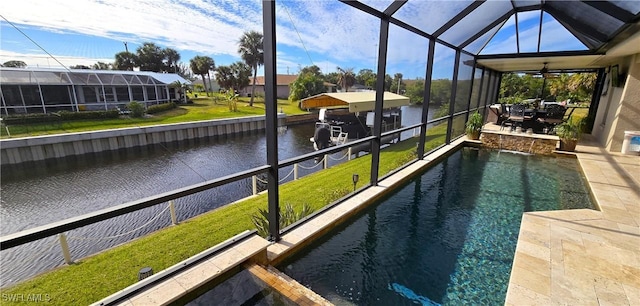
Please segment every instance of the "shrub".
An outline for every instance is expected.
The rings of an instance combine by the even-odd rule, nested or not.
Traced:
[[[40,123],[44,123],[76,120],[95,119],[103,119],[118,118],[119,114],[117,110],[109,110],[105,111],[84,111],[76,112],[62,111],[55,113],[41,114],[43,113],[32,114],[16,115],[8,116],[3,118],[3,123],[7,125],[35,124]]]
[[[303,204],[301,210],[298,212],[295,211],[293,207],[290,203],[286,203],[284,207],[284,212],[281,208],[280,213],[280,217],[279,221],[281,230],[282,229],[309,215],[314,211],[308,204]],[[259,234],[263,237],[267,237],[269,233],[269,229],[268,212],[266,209],[259,209],[258,212],[251,215],[251,219]]]
[[[571,140],[576,141],[580,139],[585,128],[585,120],[581,118],[579,119],[570,118],[569,120],[556,126],[555,131],[557,136],[563,140]]]
[[[468,119],[466,123],[465,128],[467,134],[470,138],[475,140],[478,139],[483,126],[483,118],[481,114],[477,111],[476,112],[471,114]]]
[[[48,114],[36,113],[38,114],[33,114],[15,115],[3,117],[2,122],[6,125],[17,125],[26,124],[41,123],[56,122],[61,121],[61,117],[53,114]]]
[[[226,96],[227,94],[228,104],[229,110],[233,112],[237,112],[238,111],[237,108],[238,94],[231,90],[228,90]]]
[[[74,112],[62,111],[58,113],[63,120],[72,120],[95,119],[103,119],[118,118],[119,114],[118,110],[109,110],[105,111],[88,111]]]
[[[131,113],[130,112],[131,117],[135,118],[139,118],[143,116],[145,112],[145,108],[143,104],[136,101],[132,101],[127,104],[127,108]]]
[[[169,110],[176,108],[178,106],[173,102],[169,102],[171,103],[166,103],[155,105],[149,106],[147,109],[147,114],[153,114]]]

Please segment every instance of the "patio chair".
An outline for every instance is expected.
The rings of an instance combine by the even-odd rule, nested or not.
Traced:
[[[509,110],[509,117],[505,120],[504,120],[502,125],[501,126],[501,131],[507,125],[509,125],[513,131],[519,124],[521,128],[523,124],[525,119],[525,105],[521,104],[512,104]]]
[[[539,118],[538,121],[544,125],[550,132],[557,125],[564,122],[564,118],[567,108],[561,105],[554,104],[546,106],[546,116],[543,118]]]

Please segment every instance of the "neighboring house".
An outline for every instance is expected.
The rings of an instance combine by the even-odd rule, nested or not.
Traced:
[[[361,84],[354,84],[354,85],[348,88],[348,92],[365,92],[372,91],[372,88]]]
[[[326,80],[323,84],[327,93],[333,93],[337,92],[337,85],[332,83],[326,82]]]
[[[0,72],[0,85],[1,101],[0,112],[4,115],[30,113],[45,113],[61,111],[106,110],[124,106],[134,100],[148,105],[162,103],[179,99],[180,95],[171,83],[177,82],[189,84],[192,83],[176,74],[141,71],[98,70],[76,69],[28,68],[11,68],[1,67]]]
[[[297,79],[298,75],[294,75],[278,74],[276,79],[277,87],[276,94],[277,98],[288,99],[290,92],[290,84],[294,82]],[[255,94],[264,96],[265,89],[264,76],[258,76],[256,79],[256,85]],[[250,78],[250,82],[248,86],[244,88],[240,91],[240,95],[245,96],[250,96],[253,82],[253,78]],[[327,82],[323,82],[326,92],[337,92],[337,85]]]
[[[217,82],[216,80],[212,79],[209,81],[207,78],[206,86],[204,85],[201,79],[199,79],[192,82],[192,89],[193,87],[195,92],[195,87],[199,85],[200,88],[200,86],[203,88],[207,88],[211,87],[210,91],[213,92],[218,92],[221,88]]]
[[[290,92],[290,84],[296,81],[297,75],[292,75],[278,74],[276,78],[277,87],[276,92],[277,98],[288,99]],[[265,80],[264,76],[258,76],[256,79],[255,95],[260,95],[264,96],[265,92]],[[240,95],[245,96],[250,96],[252,88],[253,82],[253,78],[250,78],[249,85],[240,91]]]

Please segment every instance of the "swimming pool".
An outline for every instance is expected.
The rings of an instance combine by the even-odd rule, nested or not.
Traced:
[[[352,221],[338,228],[314,245],[278,267],[282,271],[337,305],[346,304],[369,305],[504,304],[522,213],[528,211],[580,208],[594,208],[579,171],[577,161],[569,158],[552,158],[464,148],[431,168],[365,211]]]

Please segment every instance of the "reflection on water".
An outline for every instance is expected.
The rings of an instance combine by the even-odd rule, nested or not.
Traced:
[[[18,166],[2,166],[2,201],[0,207],[0,216],[2,223],[0,234],[4,235],[62,220],[228,175],[266,164],[266,137],[262,131],[212,139],[193,140],[176,143],[61,159]],[[166,204],[162,204],[75,230],[68,233],[72,257],[77,259],[125,242],[166,226],[171,223],[168,211],[140,230],[136,230],[166,209]],[[2,252],[1,285],[5,286],[62,264],[63,260],[56,238],[52,237]],[[247,196],[252,193],[251,180],[247,179],[175,200],[179,222]],[[313,123],[280,128],[278,136],[278,152],[280,161],[313,151],[309,138],[313,136]],[[413,124],[420,119],[421,106],[411,106],[404,109],[403,126]],[[291,172],[292,166],[280,170],[281,179]],[[300,176],[316,171],[319,167],[312,170],[299,169]],[[307,167],[313,166],[313,160],[302,163]],[[100,237],[114,237],[109,239],[94,239]],[[330,158],[330,164],[339,163]],[[335,159],[345,154],[337,153]]]
[[[265,164],[266,160],[265,133],[257,132],[214,139],[207,139],[177,143],[36,163],[14,167],[2,167],[2,203],[0,210],[2,225],[0,232],[4,235],[80,215],[231,174]],[[166,208],[166,203],[68,232],[72,258],[80,258],[140,236],[171,224],[168,211],[143,228],[125,235],[121,235],[136,229],[148,222]],[[54,238],[39,241],[2,252],[2,286],[6,285],[62,264],[62,257]],[[252,191],[251,180],[247,179],[175,200],[179,220],[184,220],[249,195]],[[309,138],[313,133],[313,125],[301,125],[281,130],[279,134],[279,158],[284,159],[313,151]],[[118,236],[109,240],[94,238]],[[284,176],[287,169],[283,169],[280,174]]]

